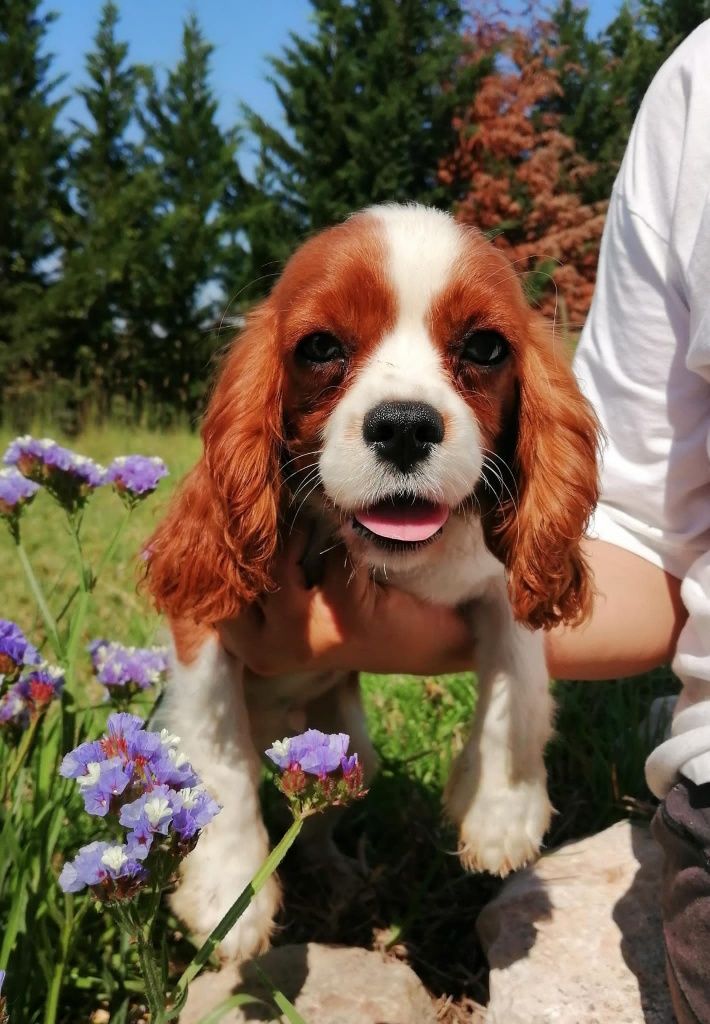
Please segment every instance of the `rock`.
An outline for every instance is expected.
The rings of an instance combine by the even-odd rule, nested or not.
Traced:
[[[480,914],[476,926],[491,967],[488,1024],[675,1024],[665,974],[660,908],[660,882],[662,855],[646,828],[621,822],[594,836],[559,848],[509,880],[498,895]]]
[[[268,989],[258,972],[259,968],[293,1003],[308,1024],[436,1024],[430,997],[412,970],[403,963],[358,947],[337,947],[311,943],[306,945],[289,945],[273,949],[255,960],[241,966],[227,965],[217,972],[203,974],[191,985],[186,1006],[180,1016],[180,1024],[198,1024],[202,1017],[232,994],[243,992],[268,1001]],[[220,1020],[221,1024],[240,1024],[272,1020],[278,1015],[261,1004],[255,1003],[230,1010]]]

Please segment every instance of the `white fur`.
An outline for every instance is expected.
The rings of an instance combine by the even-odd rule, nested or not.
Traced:
[[[388,554],[355,534],[346,519],[341,532],[355,562],[386,581],[434,603],[457,606],[471,601],[472,661],[478,668],[478,709],[471,735],[454,768],[446,793],[447,810],[460,829],[460,853],[465,866],[505,874],[535,857],[552,813],[546,791],[543,751],[551,730],[552,709],[541,638],[513,621],[502,565],[486,549],[480,521],[472,512],[452,514],[436,541],[413,552]],[[461,229],[445,214],[419,207],[382,207],[369,211],[381,224],[388,254],[388,273],[398,300],[399,318],[336,407],[325,428],[319,469],[326,494],[345,513],[364,507],[404,488],[455,508],[472,494],[483,465],[479,428],[470,409],[450,382],[429,332],[427,312],[463,253]],[[276,679],[245,680],[243,668],[210,641],[191,668],[176,664],[163,717],[166,727],[183,736],[185,749],[210,790],[225,807],[186,862],[183,883],[174,901],[177,912],[200,934],[211,930],[267,854],[267,840],[257,801],[258,754],[274,740],[309,726],[348,732],[370,775],[376,761],[365,728],[357,687],[345,674],[304,674]],[[415,471],[405,476],[379,462],[363,440],[362,423],[368,410],[389,399],[424,401],[437,408],[446,421],[445,439]],[[244,958],[268,943],[279,891],[274,881],[259,895],[223,945],[226,954]],[[328,827],[315,823],[307,840],[326,856],[333,852]]]
[[[363,439],[362,426],[365,414],[383,401],[413,399],[427,403],[439,411],[447,423],[444,441],[406,478],[407,489],[421,497],[456,506],[470,495],[483,467],[479,429],[467,405],[448,380],[440,356],[431,337],[426,316],[436,295],[443,289],[462,252],[461,230],[447,214],[414,206],[374,207],[368,212],[382,222],[388,258],[387,271],[397,299],[398,319],[392,331],[384,335],[368,362],[335,409],[325,427],[319,467],[324,490],[339,508],[349,512],[380,501],[403,487],[402,474],[383,465]]]

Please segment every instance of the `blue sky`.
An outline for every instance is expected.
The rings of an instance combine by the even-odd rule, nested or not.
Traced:
[[[119,36],[129,42],[131,60],[169,69],[179,57],[182,22],[188,11],[196,10],[206,37],[216,46],[213,58],[213,83],[220,107],[220,120],[225,125],[232,125],[237,116],[239,102],[244,101],[270,121],[279,121],[279,104],[265,78],[268,68],[265,57],[279,52],[288,40],[289,31],[306,35],[310,30],[310,3],[306,0],[117,0],[121,15]],[[84,80],[84,55],[91,46],[103,0],[47,0],[43,8],[56,11],[59,16],[50,29],[47,41],[48,50],[55,54],[55,72],[67,75],[66,90]],[[618,0],[594,0],[590,5],[590,28],[594,33],[608,24],[618,7]],[[65,109],[65,117],[81,118],[82,103],[74,99]]]

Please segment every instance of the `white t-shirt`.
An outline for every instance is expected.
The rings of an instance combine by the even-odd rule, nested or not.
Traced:
[[[681,594],[690,616],[679,640],[673,666],[684,685],[673,727],[673,737],[654,751],[646,766],[648,784],[659,797],[666,794],[680,771],[694,782],[710,781],[710,24],[708,20],[683,42],[657,73],[641,105],[614,188],[603,236],[595,295],[574,364],[583,389],[595,406],[608,439],[602,470],[602,499],[595,516],[593,535],[640,555],[683,581]]]

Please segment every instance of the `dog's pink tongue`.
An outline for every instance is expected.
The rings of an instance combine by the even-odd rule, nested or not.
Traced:
[[[428,503],[394,505],[384,502],[367,510],[357,513],[355,517],[359,523],[375,534],[384,538],[408,542],[424,541],[433,536],[445,523],[450,515],[447,506]]]

